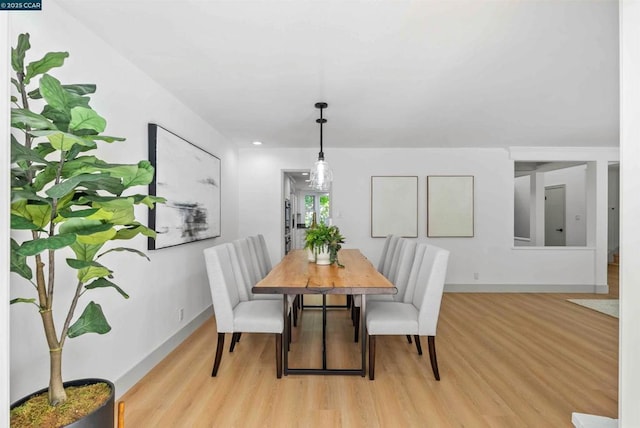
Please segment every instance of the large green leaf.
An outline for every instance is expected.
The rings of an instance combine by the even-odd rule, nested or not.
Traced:
[[[60,217],[67,218],[88,218],[100,210],[97,208],[91,208],[79,210],[74,211],[68,208],[57,211]],[[99,220],[99,218],[95,218],[94,220]]]
[[[51,214],[52,210],[51,205],[47,204],[38,203],[34,204],[28,204],[24,207],[29,214],[29,217],[33,223],[42,228],[43,228],[49,224],[51,220]]]
[[[84,138],[68,133],[59,132],[48,136],[48,138],[54,148],[66,151],[71,149],[75,145],[85,146],[90,144],[91,142],[84,139]]]
[[[91,139],[86,137],[82,137],[84,144],[82,145],[77,144],[72,147],[67,153],[65,159],[74,159],[79,153],[87,151],[96,149],[97,147],[96,143]]]
[[[18,250],[21,246],[11,237],[11,252],[10,271],[18,274],[24,278],[30,280],[32,279],[33,275],[31,268],[28,265],[26,261],[26,256],[19,254]]]
[[[130,297],[127,293],[114,283],[110,281],[105,278],[99,278],[84,287],[87,289],[92,289],[99,288],[112,287],[116,289],[126,300]]]
[[[74,206],[78,206],[85,207],[87,204],[78,203],[77,200],[76,196],[76,192],[71,192],[61,198],[58,199],[58,205],[57,203],[58,210],[63,210]]]
[[[67,131],[69,127],[69,123],[71,119],[69,110],[63,111],[55,109],[46,104],[41,113],[41,115],[52,121],[56,129],[63,131]]]
[[[115,177],[111,177],[107,174],[102,174],[106,176],[99,180],[83,183],[83,185],[87,190],[97,192],[108,192],[114,195],[120,195],[125,189],[122,183],[121,179]]]
[[[108,143],[111,143],[117,141],[124,141],[127,139],[122,137],[117,137],[101,135],[90,136],[91,139],[96,140],[104,141]]]
[[[105,209],[100,208],[94,213],[86,217],[89,219],[94,220],[101,220],[111,224],[121,224],[112,222],[112,220],[114,217],[114,212],[109,211]]]
[[[10,225],[11,229],[18,230],[41,230],[40,227],[35,224],[26,218],[12,213],[11,216],[11,221]]]
[[[135,220],[135,216],[133,204],[129,206],[124,208],[102,208],[89,218],[97,220],[103,220],[108,223],[114,225],[126,225],[130,224]]]
[[[22,160],[32,162],[37,162],[41,163],[48,164],[48,162],[45,158],[35,151],[26,147],[22,144],[11,134],[11,163],[15,163]]]
[[[96,256],[97,252],[102,248],[102,244],[97,245],[85,244],[76,242],[70,246],[76,256],[77,259],[84,261],[93,261]]]
[[[56,250],[71,245],[76,239],[76,234],[61,234],[54,236],[27,241],[24,242],[17,251],[18,254],[26,256],[33,256],[47,249]]]
[[[31,62],[26,68],[26,73],[24,81],[25,85],[29,83],[32,78],[40,74],[43,74],[53,68],[62,66],[65,59],[69,56],[68,52],[49,52],[41,59],[37,61]]]
[[[84,310],[80,317],[70,327],[67,334],[68,338],[74,338],[86,333],[94,333],[103,334],[108,333],[111,329],[103,313],[101,306],[91,301]]]
[[[110,206],[117,207],[122,206],[117,204],[125,202],[126,206],[130,205],[133,201],[128,201],[126,200],[132,197],[128,196],[126,197],[110,196],[105,196],[94,194],[86,194],[78,199],[78,204],[90,204],[95,207],[105,207]],[[109,205],[113,203],[115,205]]]
[[[60,233],[74,233],[77,235],[90,235],[94,233],[101,232],[111,229],[112,225],[107,223],[103,223],[98,220],[90,220],[83,218],[71,218],[60,225]]]
[[[40,130],[55,129],[53,123],[43,116],[26,109],[21,109],[11,108],[11,125],[18,128],[23,129],[25,125],[29,126],[32,129]]]
[[[113,248],[106,251],[97,256],[97,258],[101,257],[111,252],[123,252],[121,251],[131,252],[136,254],[147,259],[149,261],[150,261],[149,257],[143,252],[132,248],[122,247],[116,247],[118,248]]]
[[[96,89],[96,84],[67,84],[62,86],[68,93],[79,96],[95,93]],[[36,89],[28,93],[28,96],[33,99],[38,99],[42,98],[42,96],[39,89]]]
[[[41,201],[50,204],[53,202],[51,200],[40,196],[35,192],[31,189],[27,188],[22,189],[18,189],[12,188],[11,193],[12,203],[23,200]]]
[[[34,147],[33,146],[33,150],[39,154],[39,155],[44,157],[51,153],[55,152],[55,150],[51,145],[49,142],[41,142]]]
[[[134,222],[135,226],[125,228],[118,230],[116,236],[112,239],[118,239],[127,240],[132,238],[139,234],[155,239],[157,235],[155,231],[151,229],[136,222]]]
[[[78,270],[90,267],[99,267],[108,270],[106,267],[97,262],[90,260],[84,260],[67,258],[66,261],[69,266],[73,268]]]
[[[94,156],[81,156],[73,159],[67,160],[63,166],[62,171],[62,177],[70,177],[82,173],[91,172],[95,172],[86,170],[87,165],[94,165],[98,159]]]
[[[11,61],[13,70],[17,72],[22,72],[24,67],[24,60],[26,51],[30,49],[30,45],[29,41],[30,35],[27,33],[19,34],[16,48],[12,48],[11,55]]]
[[[72,191],[75,187],[86,184],[92,181],[104,180],[109,178],[108,174],[82,174],[70,178],[48,189],[45,193],[49,196],[53,198],[59,198],[67,194]]]
[[[68,106],[69,98],[68,94],[64,89],[60,83],[60,81],[48,74],[44,74],[41,78],[39,84],[40,92],[49,106],[50,108],[63,112],[70,110]]]
[[[11,203],[11,214],[15,214],[25,218],[29,219],[30,215],[26,208],[28,202],[25,198],[21,200],[17,201]]]
[[[78,130],[87,129],[95,131],[99,133],[104,131],[106,124],[106,120],[99,115],[94,110],[84,107],[75,107],[71,109],[71,121],[68,127],[72,130]]]
[[[35,175],[33,182],[33,190],[37,192],[43,190],[46,185],[54,181],[57,175],[57,165],[49,165],[45,167],[45,168]]]
[[[69,266],[75,269],[79,269],[78,275],[78,279],[83,283],[85,283],[92,279],[96,278],[105,277],[110,277],[113,272],[104,266],[97,262],[93,261],[74,259],[69,259],[69,257],[66,261]]]
[[[154,172],[153,166],[147,161],[142,161],[137,164],[110,164],[99,160],[93,156],[82,156],[66,163],[63,169],[63,176],[71,176],[86,173],[102,172],[107,173],[113,177],[121,178],[123,186],[126,188],[137,185],[147,185],[152,181]]]
[[[124,184],[126,187],[130,187],[140,185],[147,185],[152,182],[154,174],[154,168],[149,161],[140,161],[137,166],[135,174],[127,177],[123,177]]]
[[[166,198],[157,196],[147,195],[129,195],[129,197],[134,197],[135,201],[135,205],[136,204],[142,203],[151,209],[155,208],[154,207],[154,204],[159,203],[164,203],[166,202]]]
[[[89,244],[101,244],[106,242],[115,238],[116,234],[116,230],[114,228],[110,228],[110,229],[103,231],[96,232],[89,235],[78,235],[77,239],[79,242]]]
[[[11,299],[9,303],[11,304],[20,303],[27,303],[34,304],[35,306],[39,306],[38,305],[35,298],[13,298],[15,299]]]

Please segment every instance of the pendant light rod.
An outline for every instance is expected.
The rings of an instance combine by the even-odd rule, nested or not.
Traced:
[[[323,118],[323,108],[327,108],[328,104],[324,102],[319,102],[315,104],[316,108],[320,109],[320,118],[315,121],[320,124],[320,150],[318,158],[318,160],[324,160],[323,145],[323,124],[327,122],[327,120]]]

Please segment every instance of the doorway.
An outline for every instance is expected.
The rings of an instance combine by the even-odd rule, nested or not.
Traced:
[[[330,224],[331,212],[330,193],[324,192],[318,192],[310,188],[309,170],[283,170],[283,201],[285,208],[283,212],[283,238],[282,242],[283,254],[287,254],[291,249],[304,249],[304,240],[307,228],[311,226],[314,216],[317,223]]]
[[[566,192],[565,185],[551,186],[545,188],[545,202],[544,206],[545,218],[545,246],[566,246],[566,226],[565,222]]]

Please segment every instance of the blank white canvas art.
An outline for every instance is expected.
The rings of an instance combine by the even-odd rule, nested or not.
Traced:
[[[474,237],[474,176],[427,176],[427,183],[427,217],[427,237]]]
[[[150,160],[156,169],[155,173],[154,186],[150,189],[150,193],[167,199],[166,204],[157,204],[150,216],[150,226],[157,231],[156,241],[149,240],[149,249],[157,249],[220,236],[221,230],[220,219],[221,215],[220,196],[220,159],[156,124],[149,124],[149,142]]]
[[[417,212],[418,176],[371,176],[371,237],[384,237],[391,234],[406,237],[417,237],[418,231]]]

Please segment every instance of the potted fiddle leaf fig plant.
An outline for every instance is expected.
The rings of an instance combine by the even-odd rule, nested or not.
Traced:
[[[334,263],[342,267],[338,260],[338,253],[345,238],[342,236],[338,227],[334,225],[330,226],[321,223],[312,228],[307,229],[305,239],[305,248],[309,250],[315,255],[316,263],[323,265],[330,265]]]
[[[156,233],[135,219],[134,207],[141,204],[153,209],[156,203],[164,202],[163,198],[130,192],[131,187],[148,185],[152,180],[155,170],[146,159],[130,164],[110,163],[91,153],[101,144],[120,142],[125,138],[103,135],[107,121],[91,108],[89,95],[96,91],[94,84],[63,84],[49,72],[63,65],[68,52],[49,52],[40,59],[27,63],[25,58],[30,46],[30,34],[20,34],[11,56],[13,93],[11,97],[11,271],[25,280],[12,282],[12,286],[20,287],[11,303],[33,305],[33,313],[41,319],[49,355],[49,387],[41,391],[46,395],[43,420],[68,408],[75,412],[68,384],[98,383],[97,380],[63,382],[62,367],[63,350],[67,339],[90,333],[105,334],[111,330],[100,304],[86,298],[96,289],[110,289],[126,298],[130,297],[113,280],[113,272],[105,263],[114,253],[123,251],[146,257],[140,250],[111,244],[121,240],[128,240],[140,234],[154,239]],[[101,412],[105,418],[81,426],[113,426],[113,383],[105,381],[110,390],[111,405]],[[11,426],[19,426],[26,410],[13,405],[11,415]],[[59,300],[60,292],[71,296],[70,301]],[[48,426],[42,421],[32,421],[30,426]],[[51,426],[67,426],[71,421],[65,420]],[[19,401],[28,407],[31,396]],[[53,316],[59,311],[65,315],[61,319]],[[73,271],[61,277],[59,273],[65,270]],[[65,320],[60,325],[56,319]]]

